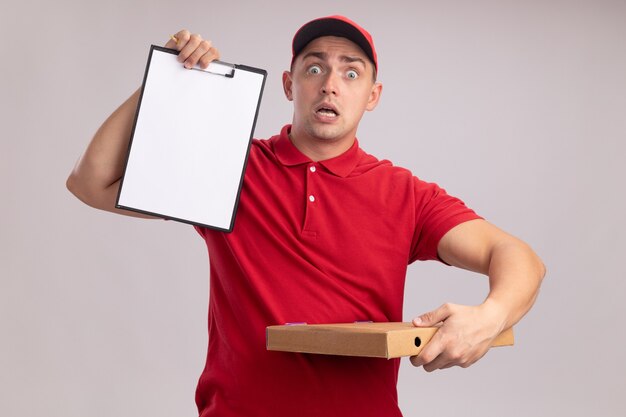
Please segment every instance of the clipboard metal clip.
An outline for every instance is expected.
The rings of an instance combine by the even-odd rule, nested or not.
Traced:
[[[199,71],[215,75],[223,76],[227,78],[234,78],[235,68],[236,68],[235,64],[225,64],[229,67],[230,71],[225,73],[222,72],[212,71],[208,69],[203,69],[194,67],[190,69],[194,70]],[[220,62],[220,64],[224,64],[226,63]]]

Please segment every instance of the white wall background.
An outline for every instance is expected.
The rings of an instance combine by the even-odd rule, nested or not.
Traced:
[[[100,123],[141,83],[150,43],[164,44],[170,34],[184,27],[213,39],[226,61],[258,66],[269,71],[256,137],[269,137],[291,118],[291,106],[283,97],[279,78],[290,62],[290,38],[303,22],[336,12],[348,15],[370,30],[377,44],[384,92],[379,108],[365,117],[358,137],[365,150],[406,167],[425,180],[436,181],[494,223],[531,243],[550,269],[536,307],[517,328],[516,347],[495,349],[473,367],[427,374],[404,361],[398,388],[404,415],[473,416],[626,416],[623,319],[626,315],[624,257],[626,98],[626,2],[617,0],[471,1],[221,1],[28,1],[0,3],[0,123],[0,416],[195,416],[193,392],[205,358],[208,267],[204,245],[189,226],[173,222],[143,221],[96,211],[81,204],[65,190],[64,180]],[[486,279],[430,262],[409,268],[405,320],[446,302],[479,303],[487,293]]]

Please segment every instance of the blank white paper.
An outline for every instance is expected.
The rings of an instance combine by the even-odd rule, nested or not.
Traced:
[[[233,79],[204,71],[185,69],[174,54],[153,48],[118,202],[118,206],[192,223],[228,230],[231,226],[254,124],[266,73],[236,68]],[[212,63],[207,70],[224,74],[233,68],[221,63]]]

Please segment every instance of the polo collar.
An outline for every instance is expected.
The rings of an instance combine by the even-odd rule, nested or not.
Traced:
[[[285,125],[282,129],[280,135],[274,140],[274,152],[279,162],[285,166],[293,166],[314,163],[311,159],[298,150],[293,144],[288,136],[292,125]],[[354,169],[358,164],[362,156],[363,152],[359,147],[358,141],[355,137],[355,141],[349,149],[339,156],[318,162],[323,167],[335,175],[341,177],[347,177]]]

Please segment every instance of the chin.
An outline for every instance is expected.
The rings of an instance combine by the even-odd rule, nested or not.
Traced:
[[[308,131],[309,135],[320,140],[326,141],[330,142],[339,140],[346,136],[346,132],[339,127],[331,126],[323,126],[317,127],[311,127]]]

